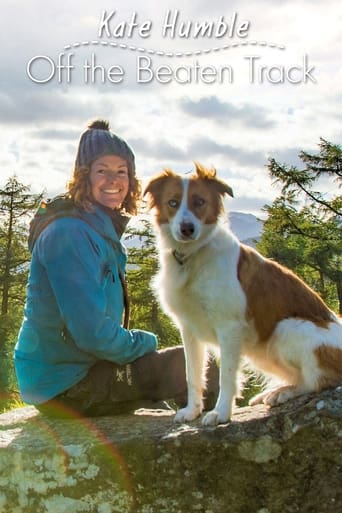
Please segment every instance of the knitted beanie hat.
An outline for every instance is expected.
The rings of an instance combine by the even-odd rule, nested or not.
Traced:
[[[76,157],[75,166],[89,166],[94,160],[105,155],[115,155],[120,157],[126,161],[130,170],[134,175],[135,167],[135,158],[132,150],[125,141],[110,131],[109,123],[105,120],[99,119],[91,123],[81,136]]]

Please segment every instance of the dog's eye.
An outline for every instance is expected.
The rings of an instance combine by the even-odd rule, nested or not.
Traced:
[[[177,208],[179,204],[179,201],[175,199],[171,199],[168,201],[168,205],[172,208]]]
[[[196,197],[195,199],[194,197],[194,206],[197,207],[202,207],[205,203],[205,199],[200,197]]]

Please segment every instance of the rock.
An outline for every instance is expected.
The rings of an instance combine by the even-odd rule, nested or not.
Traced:
[[[172,412],[157,410],[139,410],[133,415],[87,419],[54,420],[45,418],[31,406],[0,415],[0,513],[179,513],[336,513],[342,510],[342,387],[316,395],[305,396],[270,410],[262,406],[236,409],[232,423],[214,428],[202,427],[199,422],[181,425],[173,424]]]

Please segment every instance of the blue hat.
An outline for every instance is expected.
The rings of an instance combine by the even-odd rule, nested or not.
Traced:
[[[126,161],[133,174],[135,170],[135,158],[132,150],[125,141],[110,131],[110,129],[108,121],[99,119],[92,122],[81,136],[76,157],[75,166],[89,166],[94,160],[105,155],[115,155],[120,157]]]

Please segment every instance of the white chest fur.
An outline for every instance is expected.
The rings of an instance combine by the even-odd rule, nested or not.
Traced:
[[[215,338],[214,334],[215,326],[228,316],[241,319],[245,312],[245,298],[237,277],[237,263],[239,256],[239,245],[235,238],[224,227],[216,227],[206,243],[201,245],[195,243],[187,244],[178,251],[182,258],[174,256],[167,229],[161,230],[159,243],[160,251],[160,270],[154,282],[154,287],[160,299],[163,308],[173,319],[178,326],[185,324],[205,338]]]

